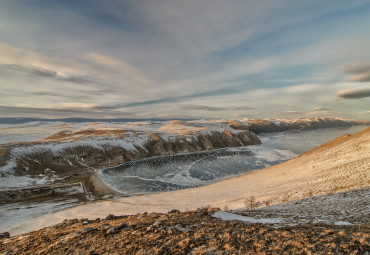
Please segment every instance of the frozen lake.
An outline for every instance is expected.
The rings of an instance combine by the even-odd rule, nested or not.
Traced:
[[[290,159],[337,137],[347,133],[355,133],[363,130],[366,126],[357,126],[349,128],[336,128],[320,129],[309,131],[291,131],[276,133],[258,134],[263,144],[237,148],[228,148],[211,151],[150,158],[131,162],[112,168],[102,170],[101,175],[102,180],[109,186],[124,195],[129,195],[152,193],[200,186],[209,184],[267,167]],[[75,197],[69,197],[43,201],[30,201],[6,204],[0,207],[0,232],[6,231],[14,224],[24,220],[86,203]]]
[[[161,192],[181,189],[206,185],[280,163],[295,157],[339,136],[348,133],[352,134],[362,130],[366,127],[360,126],[348,128],[336,128],[320,129],[309,131],[290,131],[275,133],[258,134],[263,144],[244,147],[232,148],[227,148],[204,152],[154,157],[126,163],[119,166],[102,170],[100,176],[104,183],[115,190],[126,196]]]

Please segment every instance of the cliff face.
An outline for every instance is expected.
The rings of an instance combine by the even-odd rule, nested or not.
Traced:
[[[358,125],[369,125],[370,122],[362,121],[348,120],[336,118],[302,118],[293,120],[285,119],[273,119],[275,120],[267,119],[246,119],[239,121],[234,120],[225,122],[222,123],[228,124],[231,127],[238,130],[248,130],[253,132],[257,134],[261,133],[278,132],[293,130],[312,130],[322,128],[344,127],[348,127]]]
[[[234,132],[232,133],[226,130],[222,132],[214,132],[210,134],[200,134],[195,137],[189,138],[180,136],[173,141],[165,141],[164,139],[157,136],[152,136],[146,144],[145,148],[147,151],[147,156],[154,156],[176,154],[176,153],[193,152],[206,150],[210,150],[227,147],[237,147],[249,145],[254,145],[262,143],[257,136],[253,132],[245,131]]]
[[[166,127],[160,132],[134,132],[126,130],[87,130],[72,132],[63,131],[39,141],[9,145],[3,147],[2,165],[0,174],[4,177],[11,176],[26,176],[30,182],[26,186],[42,184],[48,185],[66,183],[83,183],[88,193],[96,193],[91,178],[96,170],[118,165],[126,162],[154,156],[210,150],[227,147],[237,147],[262,143],[253,132],[242,130],[234,130],[226,125],[220,128],[219,126],[208,129],[204,127],[190,126],[185,126],[181,123],[171,123],[170,127]],[[27,196],[19,196],[13,191],[0,194],[0,202],[13,201],[20,197],[24,200]],[[14,185],[7,185],[8,188],[25,186],[14,182]]]
[[[183,136],[179,135],[172,139],[164,139],[159,134],[151,133],[144,137],[139,137],[134,141],[132,136],[127,138],[132,139],[132,146],[128,146],[124,143],[115,145],[114,141],[106,140],[101,140],[99,144],[87,141],[83,141],[57,144],[49,142],[41,142],[33,144],[21,144],[14,147],[9,147],[7,154],[10,159],[14,161],[13,166],[16,175],[20,175],[26,171],[30,176],[45,175],[49,175],[53,174],[63,178],[68,177],[71,172],[76,176],[85,174],[81,169],[98,169],[121,164],[128,161],[154,156],[209,150],[227,147],[237,147],[262,143],[253,132],[246,131],[230,132],[226,130],[220,132],[216,131],[205,134],[196,134],[192,136]],[[125,142],[125,137],[121,140]]]

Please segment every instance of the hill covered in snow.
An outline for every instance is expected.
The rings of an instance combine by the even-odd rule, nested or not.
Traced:
[[[35,219],[30,222],[23,222],[18,226],[14,226],[13,230],[20,229],[25,230],[27,226],[33,229],[61,221],[66,218],[88,218],[104,217],[108,214],[114,214],[118,215],[148,212],[166,212],[172,209],[186,210],[200,208],[206,205],[222,208],[227,207],[231,209],[245,208],[245,201],[253,196],[259,202],[272,205],[330,193],[336,193],[369,187],[370,181],[369,175],[370,163],[370,127],[354,135],[344,135],[300,156],[281,164],[210,185],[197,188],[140,196],[123,197],[106,201],[96,202],[72,208]]]

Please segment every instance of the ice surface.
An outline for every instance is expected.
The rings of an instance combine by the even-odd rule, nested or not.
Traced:
[[[207,185],[223,180],[235,177],[242,174],[271,166],[293,158],[320,145],[325,142],[342,135],[346,133],[353,133],[363,129],[363,127],[353,127],[349,128],[338,128],[322,129],[306,131],[289,131],[277,133],[263,134],[258,135],[262,141],[262,145],[256,145],[244,147],[227,148],[211,151],[149,158],[124,164],[120,166],[103,170],[100,175],[104,183],[111,188],[125,195],[134,195],[161,192],[200,186]]]
[[[261,147],[256,148],[252,147],[227,148],[204,152],[182,154],[167,156],[154,157],[126,163],[120,166],[102,170],[100,174],[101,179],[111,188],[125,195],[134,195],[161,192],[206,185],[230,178],[252,171],[283,162],[298,155],[289,151],[278,150]]]
[[[1,229],[9,228],[16,223],[25,219],[30,219],[37,216],[49,213],[68,208],[74,206],[79,205],[84,203],[79,200],[80,199],[68,197],[70,198],[58,198],[53,200],[49,200],[42,202],[38,201],[37,203],[33,202],[22,202],[6,204],[1,205],[0,210],[1,225]]]

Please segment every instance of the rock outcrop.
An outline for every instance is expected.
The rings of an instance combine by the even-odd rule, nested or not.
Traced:
[[[338,118],[302,118],[298,119],[291,119],[293,120],[285,119],[249,119],[225,121],[224,123],[237,130],[248,130],[253,132],[257,134],[262,133],[279,132],[293,130],[312,130],[322,128],[345,127],[349,127],[357,125],[369,125],[370,122],[365,121],[349,120]]]
[[[148,141],[145,146],[148,156],[170,155],[171,154],[209,150],[228,147],[237,147],[249,145],[254,145],[262,143],[257,136],[252,132],[246,131],[232,132],[225,130],[222,132],[214,132],[210,134],[200,134],[195,137],[187,138],[189,137],[179,137],[172,141],[167,141],[160,137],[154,135],[149,137],[151,138]]]
[[[257,136],[252,132],[248,131],[242,131],[232,132],[224,130],[222,131],[216,131],[205,134],[201,133],[190,136],[183,136],[179,135],[172,139],[168,139],[162,138],[159,134],[151,133],[144,137],[132,142],[131,147],[116,145],[109,140],[101,140],[99,145],[88,141],[76,143],[75,142],[65,143],[60,142],[59,146],[51,142],[42,142],[30,144],[21,144],[9,147],[7,155],[15,162],[13,169],[16,175],[20,175],[26,171],[29,175],[34,176],[42,174],[48,176],[55,174],[59,177],[63,177],[73,171],[75,175],[81,175],[81,168],[98,169],[121,164],[128,161],[140,159],[153,156],[166,155],[216,149],[227,147],[236,147],[259,144],[261,143]],[[126,137],[132,139],[136,137]],[[125,137],[121,139],[125,142]]]

